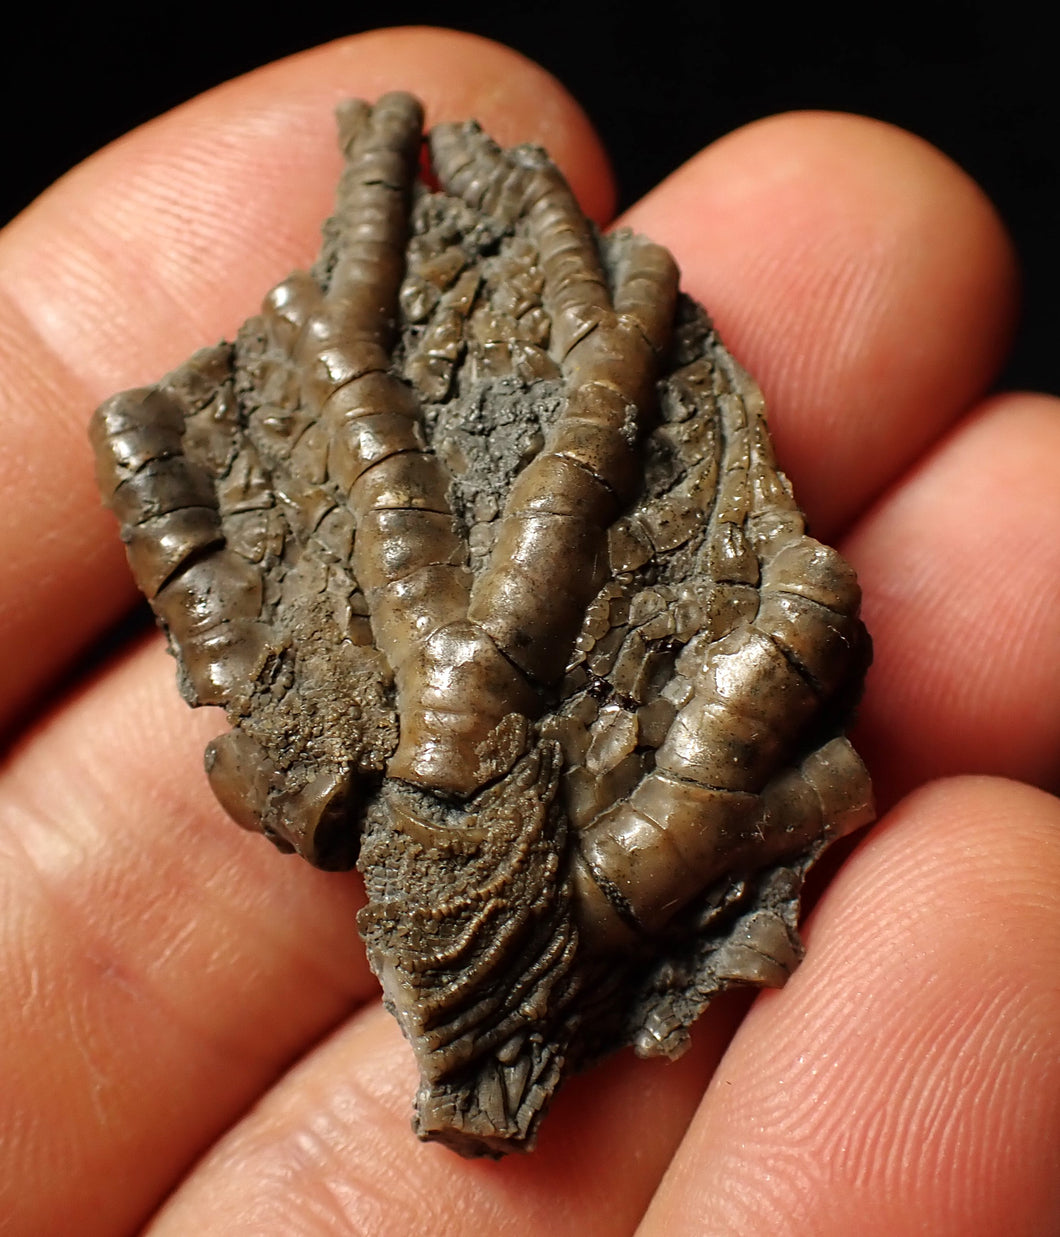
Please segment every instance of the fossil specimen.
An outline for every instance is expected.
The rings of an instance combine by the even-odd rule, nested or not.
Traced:
[[[781,985],[801,954],[795,923],[803,875],[828,843],[871,818],[868,775],[842,733],[869,658],[854,574],[837,553],[808,537],[786,480],[775,466],[758,389],[724,349],[703,311],[678,291],[676,266],[665,249],[624,231],[602,238],[583,217],[563,179],[539,148],[500,149],[473,124],[438,126],[427,137],[431,172],[419,177],[422,115],[415,99],[400,93],[339,109],[345,169],[316,267],[280,282],[232,343],[204,349],[156,385],[107,400],[91,424],[102,491],[121,523],[132,569],[168,636],[188,702],[224,706],[233,729],[208,746],[205,765],[216,796],[235,820],[328,869],[360,864],[369,900],[358,921],[372,965],[420,1064],[415,1129],[470,1155],[531,1145],[543,1110],[565,1074],[628,1042],[641,1054],[677,1055],[711,996],[734,983]]]

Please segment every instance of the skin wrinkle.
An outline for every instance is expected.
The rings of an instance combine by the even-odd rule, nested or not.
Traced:
[[[133,964],[129,951],[119,952],[112,947],[115,937],[96,926],[91,915],[64,886],[69,881],[70,873],[41,866],[39,855],[22,846],[26,874],[33,876],[61,937],[76,943],[82,962],[96,977],[90,988],[93,1002],[82,1010],[82,1026],[71,1029],[69,1042],[81,1053],[91,1075],[106,1079],[109,1071],[92,1056],[93,1024],[103,1025],[92,1012],[101,998],[100,985],[125,997],[138,1006],[146,1004],[153,1007],[159,1021],[193,1039],[223,1060],[244,1061],[255,1056],[253,1041],[241,1035],[236,1038],[220,1037],[211,1029],[209,1015],[165,998],[165,963],[167,958],[180,960],[180,944],[187,941],[199,930],[193,921],[180,926],[165,941],[161,951]],[[112,1049],[104,1044],[94,1055],[104,1061]],[[268,1060],[267,1054],[253,1064],[262,1065]],[[96,1104],[94,1087],[88,1090]],[[199,966],[200,975],[210,970]],[[222,906],[221,896],[212,899]],[[97,1117],[104,1116],[96,1105]],[[107,901],[105,890],[101,901]]]
[[[202,299],[202,276],[187,275],[187,290],[174,289],[174,273],[185,271],[189,252],[188,227],[175,212],[171,229],[158,230],[168,238],[163,250],[130,221],[122,228],[105,213],[64,223],[61,238],[32,270],[20,270],[17,261],[4,263],[9,289],[18,296],[23,315],[39,339],[79,339],[80,347],[62,349],[62,363],[85,392],[89,404],[96,402],[117,382],[129,382],[128,340],[150,331],[150,323],[168,327],[167,354],[179,355],[181,337],[192,337],[196,314],[189,314],[187,307]],[[113,286],[136,281],[152,288],[152,295],[134,306],[114,305]],[[153,360],[146,356],[132,375],[133,383],[151,378]],[[80,414],[77,425],[83,425],[84,409],[75,404],[70,411]]]
[[[832,371],[857,373],[864,366],[864,350],[863,339],[866,329],[872,330],[875,323],[883,324],[888,320],[887,275],[892,264],[892,255],[885,240],[874,237],[866,240],[860,253],[848,255],[843,265],[832,269],[831,307],[835,338],[829,361]],[[878,357],[875,368],[877,377],[889,376],[892,370],[908,364],[910,349],[918,348],[918,341],[903,342],[901,355]],[[808,354],[805,362],[807,366],[823,367],[824,358]]]
[[[456,1168],[441,1148],[416,1148],[407,1127],[406,1090],[413,1080],[406,1057],[397,1055],[398,1037],[380,1010],[367,1010],[297,1067],[250,1119],[245,1130],[236,1129],[207,1162],[204,1177],[178,1196],[151,1237],[186,1231],[200,1191],[223,1232],[228,1207],[237,1205],[236,1182],[257,1179],[256,1163],[265,1163],[266,1184],[253,1190],[266,1207],[272,1185],[296,1206],[303,1189],[312,1190],[312,1180],[302,1185],[279,1165],[299,1162],[284,1151],[289,1139],[305,1128],[318,1129],[321,1113],[336,1153],[342,1158],[337,1171],[344,1182],[360,1184],[371,1171],[391,1194],[389,1214],[374,1224],[380,1187],[370,1185],[366,1214],[358,1192],[345,1213],[349,1231],[432,1235],[441,1231],[517,1234],[539,1231],[545,1223],[558,1224],[561,1232],[583,1232],[586,1217],[598,1212],[581,1199],[569,1215],[555,1215],[555,1199],[569,1194],[570,1179],[583,1180],[585,1143],[539,1150],[534,1157],[509,1160],[502,1165],[467,1163]],[[627,1082],[645,1112],[652,1107],[639,1093],[651,1094],[654,1078],[669,1088],[676,1080],[664,1066],[640,1067],[646,1075],[640,1084],[631,1072]],[[626,1109],[605,1098],[598,1128],[611,1131]],[[544,1154],[553,1168],[546,1183],[531,1184],[530,1177]],[[360,1063],[351,1070],[353,1040],[368,1037]],[[609,1206],[610,1193],[604,1183],[594,1192],[599,1207]],[[511,1211],[523,1199],[531,1209],[530,1216],[521,1221]],[[557,1150],[561,1161],[572,1159],[556,1180]],[[584,1100],[574,1099],[569,1106],[586,1108]],[[418,1180],[420,1168],[427,1168],[422,1183]]]
[[[351,1231],[350,1222],[354,1215],[362,1232],[367,1225],[379,1229],[388,1210],[388,1192],[366,1180],[363,1173],[351,1181],[342,1170],[343,1130],[336,1124],[326,1129],[319,1112],[311,1129],[305,1127],[281,1133],[281,1141],[259,1151],[260,1159],[275,1160],[278,1170],[274,1178],[277,1186],[272,1198],[273,1205],[282,1205],[285,1226],[299,1226],[312,1219],[315,1233],[322,1221],[330,1232],[343,1233]]]
[[[897,1104],[888,1105],[879,1139],[875,1144],[861,1139],[850,1167],[852,1179],[869,1182],[878,1175],[889,1197],[916,1197],[927,1187],[929,1193],[933,1182],[947,1179],[946,1166],[958,1159],[962,1133],[973,1116],[953,1101],[965,1097],[975,1063],[971,1044],[958,1054],[965,1066],[959,1071],[944,1071],[939,1067],[951,1055],[951,1043],[960,1034],[947,1008],[935,1011],[934,1023],[925,1024],[922,1035],[905,1043],[891,1041],[879,1043],[880,1063],[879,1093],[885,1094],[892,1061],[917,1062],[917,1048],[929,1050],[913,1068],[904,1070],[903,1086]],[[826,1159],[834,1157],[842,1165],[844,1131],[836,1124],[830,1137],[819,1144]],[[985,1014],[996,1011],[1000,994],[992,1000],[978,1002],[978,1009]],[[874,1165],[872,1157],[884,1148],[882,1160]],[[924,1147],[937,1151],[933,1157],[925,1158]],[[974,1030],[974,1012],[969,1010],[967,1020]],[[941,1088],[931,1085],[940,1078],[947,1084]],[[980,1185],[982,1179],[970,1173],[971,1179]],[[956,1125],[952,1125],[954,1107],[957,1111]],[[969,1200],[969,1207],[974,1210],[976,1200]],[[872,1089],[865,1078],[865,1090]]]
[[[964,1018],[969,1038],[948,1070],[941,1067],[952,1054],[950,1041],[959,1040],[959,1028],[948,1026],[946,1011],[939,1010],[939,1052],[912,1076],[903,1104],[890,1115],[892,1130],[880,1144],[891,1149],[879,1172],[891,1196],[900,1196],[904,1188],[913,1198],[929,1196],[938,1181],[950,1184],[950,1197],[940,1200],[940,1212],[957,1216],[963,1210],[968,1224],[991,1205],[990,1195],[1002,1143],[1003,1120],[988,1121],[991,1116],[1002,1116],[990,1103],[991,1094],[1000,1094],[1011,1081],[1012,1061],[1009,1052],[1013,1035],[1019,1033],[1010,1015],[1011,993],[998,992],[983,996]],[[967,1179],[954,1179],[947,1167],[957,1161],[969,1164]],[[983,1075],[979,1066],[982,1059],[998,1062],[996,1073]],[[969,1162],[967,1152],[978,1148],[984,1163]],[[984,1122],[998,1126],[993,1136],[984,1130]],[[985,1026],[988,1032],[975,1043],[975,1032]],[[924,1156],[924,1147],[936,1149],[931,1159]],[[929,1044],[936,1042],[933,1035],[924,1037]],[[968,1094],[975,1094],[975,1103],[968,1103]],[[940,1081],[946,1085],[931,1087],[930,1083]]]
[[[825,316],[819,321],[818,330],[784,367],[785,386],[799,390],[812,387],[820,370],[858,380],[850,385],[859,387],[866,334],[877,333],[890,314],[887,300],[889,277],[894,277],[885,260],[885,242],[867,236],[862,242],[849,242],[850,252],[843,254],[839,263],[829,254],[827,263],[816,260],[820,243],[809,240],[793,253],[765,253],[752,259],[745,274],[749,284],[774,284],[793,268],[803,266],[815,274],[815,282],[799,284],[798,296],[785,297],[780,304],[788,311],[774,316],[769,325],[771,336],[778,341],[798,335],[803,324],[798,308],[799,301],[810,300],[823,305]],[[845,418],[858,419],[856,410],[833,408],[819,426],[823,437],[840,426]],[[749,328],[753,316],[749,315],[748,322],[731,324],[738,333]],[[768,405],[772,397],[769,385],[763,383]]]
[[[756,1231],[780,1237],[804,1237],[809,1214],[804,1202],[810,1197],[814,1184],[797,1156],[771,1146],[763,1160],[763,1171],[758,1181],[749,1188],[743,1170],[743,1163],[734,1156],[731,1175],[724,1171],[725,1159],[719,1161],[719,1186],[708,1232],[714,1237],[744,1237]],[[746,1144],[739,1149],[745,1156],[752,1148]],[[702,1231],[686,1226],[687,1233]]]
[[[399,1087],[389,1086],[381,1093],[359,1082],[356,1076],[343,1077],[337,1086],[327,1078],[314,1077],[311,1070],[300,1065],[287,1077],[276,1102],[267,1103],[262,1120],[244,1134],[238,1127],[210,1156],[205,1166],[223,1182],[238,1176],[259,1180],[254,1220],[263,1218],[258,1208],[282,1212],[285,1231],[311,1217],[320,1218],[320,1199],[338,1206],[328,1208],[327,1221],[345,1221],[336,1232],[412,1232],[413,1219],[431,1213],[438,1203],[431,1194],[409,1197],[407,1179],[399,1190],[373,1184],[364,1164],[351,1166],[347,1160],[351,1130],[393,1125],[406,1098]],[[171,1215],[164,1210],[151,1236],[186,1232],[178,1199]],[[392,1209],[399,1198],[404,1219],[400,1222]],[[351,1027],[354,1033],[363,1016],[355,1019]],[[383,1223],[389,1213],[390,1229]]]
[[[402,1181],[399,1189],[390,1194],[382,1183],[376,1184],[370,1180],[368,1165],[363,1165],[352,1179],[348,1173],[344,1158],[348,1140],[344,1115],[334,1109],[328,1115],[332,1118],[326,1131],[320,1132],[321,1120],[319,1110],[314,1120],[316,1136],[328,1150],[326,1171],[304,1185],[300,1192],[303,1198],[322,1192],[334,1203],[334,1220],[350,1227],[338,1231],[387,1231],[388,1227],[408,1232],[437,1210],[437,1200],[425,1194],[410,1190],[408,1180]],[[369,1113],[383,1108],[363,1088],[357,1098],[358,1107],[365,1102]],[[448,1220],[443,1213],[427,1221],[428,1228],[436,1224],[442,1229]],[[400,1209],[394,1209],[394,1193],[401,1198]],[[341,1092],[334,1098],[349,1098]]]
[[[1007,1057],[1007,1049],[1014,1047],[1010,1016],[1006,1018],[1012,995],[999,992],[990,999],[982,999],[968,1019],[969,1042],[960,1051],[956,1068],[950,1070],[928,1104],[922,1104],[914,1115],[923,1129],[926,1145],[940,1148],[932,1173],[924,1157],[915,1158],[916,1148],[910,1145],[906,1156],[911,1177],[926,1194],[936,1180],[950,1180],[951,1190],[943,1205],[955,1215],[964,1209],[969,1221],[990,1205],[990,1188],[1002,1150],[1003,1124],[991,1099],[1002,1089],[1013,1095],[1012,1063]],[[947,1165],[957,1161],[970,1163],[971,1191],[945,1172]],[[979,1058],[998,1061],[996,1073],[982,1075]],[[972,1038],[977,1024],[990,1028],[977,1046]],[[998,1014],[1003,1020],[992,1028],[988,1020]],[[976,1101],[969,1105],[967,1095],[973,1091]],[[985,1139],[977,1137],[984,1126],[987,1132]],[[956,1110],[956,1121],[951,1118],[951,1110]],[[991,1125],[997,1131],[991,1138]]]
[[[30,652],[30,656],[10,659],[0,687],[0,736],[2,740],[13,706],[19,704],[27,692],[35,650],[44,655],[46,637],[33,610],[40,591],[65,582],[68,567],[110,558],[114,564],[111,598],[129,603],[134,595],[127,571],[111,547],[103,548],[107,518],[96,502],[89,470],[82,468],[56,498],[55,508],[59,516],[54,525],[38,529],[33,537],[10,537],[0,558],[0,630],[8,643]],[[35,386],[44,388],[34,393],[36,403],[79,439],[83,432],[83,421],[75,416],[79,401],[64,399],[59,390],[70,375],[62,359],[48,349],[43,338],[33,335],[30,322],[0,282],[0,331],[16,338],[20,328],[27,334],[31,354],[25,360]],[[40,460],[15,437],[0,455],[0,493],[48,493],[54,468],[62,463],[62,448]],[[52,656],[63,660],[84,644],[84,637],[75,630],[64,644],[58,641]],[[16,410],[25,404],[24,396],[0,387],[0,398],[5,406]],[[21,597],[17,580],[32,573],[35,590]],[[74,518],[80,507],[92,513],[85,518]],[[77,459],[83,454],[78,446]]]
[[[0,355],[18,357],[28,351],[36,353],[39,359],[31,366],[34,382],[48,382],[49,389],[45,393],[50,414],[66,419],[66,427],[71,434],[83,432],[83,411],[69,398],[69,391],[64,389],[64,384],[79,385],[79,380],[64,359],[63,355],[48,343],[47,335],[25,310],[22,303],[4,284],[0,284]],[[27,451],[9,463],[19,468],[21,476],[28,470],[39,468],[44,474],[44,461],[38,461]],[[16,382],[5,395],[12,401],[18,398]]]
[[[8,1152],[20,1161],[23,1182],[51,1181],[68,1163],[84,1161],[86,1149],[92,1162],[91,1143],[86,1147],[86,1132],[121,1138],[121,1124],[112,1119],[114,1100],[120,1089],[107,1060],[111,1044],[110,1025],[98,1019],[98,998],[90,998],[100,978],[109,978],[109,992],[126,1006],[129,999],[138,1004],[135,992],[116,972],[107,977],[99,959],[86,952],[72,966],[61,950],[53,949],[54,957],[43,959],[50,981],[48,989],[37,993],[36,1006],[57,1011],[61,1020],[57,1042],[65,1047],[56,1060],[28,1061],[47,1071],[50,1081],[64,1096],[64,1122],[50,1121],[49,1139],[22,1142],[14,1135]],[[5,1106],[25,1091],[34,1092],[36,1069],[27,1070],[25,1061],[17,1074],[9,1074],[4,1085]],[[46,1104],[42,1109],[32,1108],[43,1121],[54,1115],[54,1105]],[[25,1111],[26,1104],[16,1103],[15,1112]],[[32,1006],[21,1005],[23,1012],[32,1012]],[[113,1020],[120,1025],[124,1017]]]
[[[119,548],[108,544],[106,515],[91,496],[93,485],[86,469],[57,495],[52,509],[59,515],[53,526],[45,524],[31,537],[15,537],[2,557],[3,569],[0,578],[0,628],[7,643],[20,649],[22,655],[5,666],[4,684],[0,689],[0,741],[20,710],[41,696],[31,697],[32,689],[41,683],[40,664],[47,658],[54,664],[49,678],[65,667],[72,656],[90,642],[96,625],[130,607],[135,593]],[[37,613],[38,598],[68,585],[68,580],[87,568],[94,569],[98,592],[77,599],[72,611],[88,626],[89,635],[72,623],[57,632]],[[16,493],[34,480],[35,467],[20,469],[17,487],[4,485],[5,466],[18,469],[21,456],[17,447],[5,449],[0,467],[0,489]],[[20,598],[19,580],[33,573],[34,590]],[[52,473],[41,470],[40,493],[49,490]],[[51,467],[62,461],[50,456]]]
[[[130,981],[128,972],[100,953],[98,935],[89,936],[79,924],[64,935],[89,945],[82,956],[95,975],[91,982],[70,982],[73,992],[83,993],[84,1001],[62,1001],[68,1023],[67,1041],[75,1056],[65,1064],[70,1079],[63,1105],[69,1115],[76,1114],[76,1096],[86,1097],[94,1114],[97,1137],[109,1128],[124,1141],[133,1132],[123,1133],[126,1122],[115,1122],[115,1101],[120,1105],[124,1084],[114,1072],[112,1063],[116,1049],[120,1052],[121,1031],[130,1015],[111,1010],[112,1016],[100,1021],[101,999],[99,981],[104,979],[112,994],[126,993],[142,1011],[145,985]],[[194,1073],[209,1074],[215,1070],[202,1059],[204,1050],[228,1073],[231,1063],[239,1062],[239,1072],[260,1072],[260,1066],[275,1065],[275,1045],[255,1049],[256,1037],[240,1035],[238,1042],[212,1034],[203,1037],[204,1025],[194,1026],[196,1071],[185,1070],[190,1097],[195,1095]],[[164,1034],[165,1041],[186,1034],[189,1023],[187,1008],[178,1012],[172,1003],[154,1000],[151,1020]],[[78,1122],[70,1122],[68,1141],[77,1151],[68,1158],[75,1163],[82,1158],[82,1137],[74,1134]],[[151,1034],[161,1064],[172,1057],[157,1030]],[[85,1067],[87,1087],[77,1079],[77,1061]],[[143,1013],[134,1011],[133,1020],[143,1026]],[[27,1169],[28,1180],[34,1180],[40,1173]],[[51,975],[62,967],[45,963]],[[27,1149],[43,1145],[38,1141],[25,1144]],[[106,1160],[100,1157],[100,1167],[105,1168]],[[106,1084],[106,1091],[100,1091],[100,1083]]]

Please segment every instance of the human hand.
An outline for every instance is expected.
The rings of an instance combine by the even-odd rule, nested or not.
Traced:
[[[710,309],[728,346],[764,386],[779,456],[819,536],[836,541],[860,572],[877,655],[855,738],[891,811],[847,860],[810,918],[807,959],[784,991],[760,995],[728,1044],[742,1003],[724,1000],[698,1026],[693,1050],[676,1065],[616,1058],[565,1087],[531,1156],[475,1164],[414,1140],[408,1122],[416,1069],[395,1025],[381,1010],[353,928],[360,882],[311,870],[234,828],[213,801],[200,766],[217,717],[185,711],[158,635],[130,643],[85,681],[69,663],[117,622],[135,596],[111,520],[99,508],[84,431],[92,407],[116,389],[152,381],[200,345],[230,334],[279,276],[312,260],[339,166],[328,113],[340,98],[411,87],[428,103],[428,122],[476,116],[502,144],[534,139],[550,149],[592,215],[606,221],[611,196],[604,157],[584,119],[555,83],[512,53],[463,35],[392,30],[329,46],[231,83],[126,138],[74,172],[7,229],[0,243],[0,386],[7,411],[0,593],[4,720],[13,730],[49,685],[59,685],[0,768],[0,1037],[0,1233],[117,1235],[148,1221],[148,1233],[631,1233],[843,1234],[1056,1232],[1060,1115],[1060,810],[1049,795],[999,778],[926,783],[944,774],[991,773],[1054,789],[1060,724],[1060,506],[1055,479],[1060,433],[1055,401],[1026,395],[981,400],[1004,353],[1015,303],[1012,255],[992,211],[964,175],[918,140],[867,120],[809,115],[774,118],[739,132],[692,161],[623,220],[675,251],[687,289]]]

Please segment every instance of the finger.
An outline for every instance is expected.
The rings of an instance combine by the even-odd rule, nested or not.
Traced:
[[[1060,458],[1060,401],[1042,396],[1008,395],[991,401],[952,434],[854,529],[842,548],[857,568],[865,592],[864,613],[876,651],[856,734],[885,802],[933,777],[959,772],[995,773],[1055,788],[1060,780],[1060,697],[1054,689],[1060,678],[1060,493],[1056,480],[1056,460]]]
[[[296,56],[223,86],[133,133],[76,169],[5,230],[0,243],[0,398],[8,410],[0,473],[6,508],[0,540],[0,642],[12,655],[0,689],[0,722],[130,602],[133,595],[112,520],[99,509],[84,432],[91,409],[114,390],[154,381],[195,349],[232,334],[277,280],[313,259],[341,165],[330,112],[342,97],[413,87],[427,103],[428,122],[477,116],[502,142],[545,142],[568,172],[590,213],[607,215],[612,185],[601,149],[577,105],[544,71],[507,49],[472,36],[424,29],[374,32]]]
[[[356,936],[355,915],[364,898],[355,878],[319,873],[233,826],[211,800],[202,771],[202,744],[217,721],[188,713],[172,686],[172,664],[156,637],[91,687],[14,753],[0,775],[0,1038],[4,1046],[0,1085],[0,1190],[6,1219],[17,1233],[126,1233],[144,1219],[187,1164],[300,1052],[376,989]]]
[[[936,785],[904,802],[848,863],[814,915],[806,960],[785,991],[759,1000],[734,1040],[640,1231],[643,1236],[711,1232],[785,1236],[930,1232],[939,1237],[1042,1234],[1055,1219],[1056,1183],[1060,1176],[1060,1059],[1055,1030],[1060,1014],[1060,805],[1049,796],[1014,783],[970,779]]]
[[[779,456],[818,534],[829,540],[985,390],[1004,356],[1013,325],[1016,281],[1013,252],[995,213],[975,184],[938,151],[908,133],[856,116],[806,113],[776,116],[738,131],[700,153],[621,220],[672,248],[682,268],[684,285],[712,314],[727,345],[763,386]]]
[[[418,1145],[409,1125],[410,1099],[417,1082],[410,1054],[394,1022],[373,1006],[288,1075],[207,1157],[148,1230],[150,1237],[197,1232],[205,1235],[250,1232],[261,1234],[401,1233],[404,1237],[431,1237],[443,1233],[596,1235],[629,1234],[642,1214],[723,1046],[718,1022],[698,1037],[695,1047],[677,1063],[636,1061],[626,1054],[570,1083],[550,1113],[535,1152],[497,1162],[463,1160],[442,1147]]]

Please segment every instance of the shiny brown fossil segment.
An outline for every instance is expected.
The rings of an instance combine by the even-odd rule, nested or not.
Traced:
[[[676,267],[665,249],[628,233],[599,236],[542,150],[501,150],[473,124],[438,126],[427,138],[437,190],[419,180],[422,111],[408,94],[339,109],[345,168],[318,264],[279,283],[232,343],[204,349],[153,387],[119,394],[98,409],[91,427],[103,497],[120,520],[131,566],[168,636],[188,703],[223,705],[233,729],[209,745],[205,762],[215,794],[235,820],[324,867],[361,866],[369,898],[359,920],[371,963],[420,1064],[415,1129],[470,1155],[530,1146],[550,1098],[566,1073],[627,1042],[642,1055],[677,1055],[711,996],[733,984],[782,984],[802,952],[795,925],[803,876],[826,845],[872,818],[869,777],[842,733],[870,656],[854,574],[837,553],[808,537],[785,477],[776,469],[759,391],[722,346],[703,311],[678,292]]]

